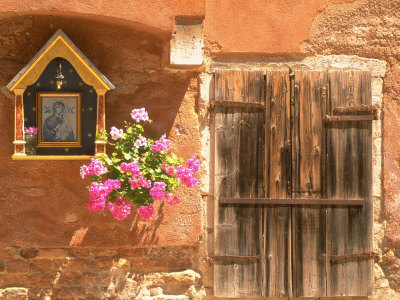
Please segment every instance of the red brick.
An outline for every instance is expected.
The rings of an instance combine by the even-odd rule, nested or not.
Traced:
[[[36,249],[32,248],[24,248],[26,249],[21,249],[20,252],[20,256],[24,258],[32,258],[36,257],[38,251]]]
[[[90,250],[88,249],[72,248],[67,250],[70,256],[77,257],[86,257],[90,256]]]
[[[127,257],[142,257],[143,255],[143,249],[141,248],[135,248],[133,249],[121,249],[120,252],[120,256]]]
[[[131,270],[150,271],[168,271],[168,263],[167,259],[161,259],[151,258],[153,259],[145,258],[134,258],[132,259],[131,260]]]
[[[185,246],[181,247],[173,247],[169,248],[169,257],[174,258],[180,258],[191,257],[192,255],[193,249],[190,247]]]
[[[98,289],[99,288],[94,288],[84,287],[83,290],[83,295],[84,299],[98,299],[102,298],[103,295],[102,290]]]
[[[118,250],[114,249],[93,249],[92,252],[95,256],[101,257],[116,256],[117,256],[118,252]]]
[[[96,273],[83,273],[81,279],[81,284],[84,285],[97,285],[99,277]]]
[[[69,260],[65,268],[66,270],[73,271],[84,271],[91,270],[93,267],[92,260],[88,259],[73,259]]]
[[[190,259],[188,258],[171,258],[169,262],[169,270],[171,271],[180,270],[191,269],[192,267],[192,263]]]
[[[15,256],[15,252],[11,249],[0,248],[0,259],[13,259]]]
[[[83,288],[81,287],[63,287],[59,288],[55,288],[53,291],[53,295],[52,296],[56,299],[71,299],[76,298],[85,299],[83,292]]]
[[[36,257],[39,258],[45,259],[52,258],[64,258],[66,257],[66,253],[65,249],[51,249],[45,248],[43,249],[39,249]]]
[[[50,271],[54,270],[53,264],[51,260],[45,259],[39,259],[35,260],[32,260],[31,263],[31,272],[35,273],[38,272],[43,272]]]
[[[147,257],[153,257],[160,258],[168,256],[168,248],[164,247],[159,247],[155,248],[148,248],[144,249],[144,256]]]
[[[30,269],[29,265],[30,265],[28,261],[20,260],[11,260],[7,262],[7,269],[8,273],[29,273]]]
[[[60,276],[58,281],[57,286],[80,286],[81,284],[81,274],[79,273],[66,271],[64,272],[60,272]]]
[[[42,298],[44,294],[44,289],[38,288],[29,288],[28,295],[28,299],[42,299]]]
[[[0,288],[10,287],[17,286],[22,287],[26,287],[28,284],[28,274],[7,274],[5,273],[0,275]]]
[[[30,274],[29,279],[29,285],[32,287],[40,287],[47,288],[51,286],[56,280],[58,276],[57,277],[57,272],[46,272],[48,273],[44,273]]]
[[[4,261],[0,261],[0,272],[5,272],[5,262]]]
[[[93,270],[97,270],[102,271],[106,270],[109,271],[114,265],[115,259],[111,257],[102,257],[100,258],[95,258],[93,262]]]
[[[55,270],[59,270],[62,269],[67,268],[68,264],[69,264],[69,260],[65,259],[56,259],[52,261],[54,262],[53,263]]]

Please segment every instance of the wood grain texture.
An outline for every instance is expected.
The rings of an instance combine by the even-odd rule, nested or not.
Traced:
[[[290,137],[290,116],[289,71],[267,71],[266,76],[266,177],[265,185],[268,198],[281,198],[288,197],[288,180],[290,180],[290,168],[286,168],[290,163],[290,155],[289,148],[285,147]],[[291,237],[291,211],[290,207],[275,207],[264,209],[265,243],[265,252],[266,262],[264,280],[264,292],[266,297],[288,297],[292,296]]]
[[[215,128],[214,144],[215,162],[214,180],[215,198],[215,255],[254,256],[260,256],[260,220],[263,209],[254,205],[244,208],[240,208],[233,206],[223,207],[218,205],[220,197],[247,197],[254,198],[264,196],[264,134],[265,112],[256,108],[228,107],[216,107],[213,112]],[[214,264],[214,294],[223,297],[261,297],[262,271],[260,260],[234,261],[230,260],[224,261],[216,260]],[[215,78],[220,78],[224,83],[216,84],[215,96],[221,100],[225,98],[238,101],[242,91],[246,95],[245,102],[261,102],[260,95],[254,92],[254,79],[256,75],[250,72],[237,72],[230,71],[217,73]],[[264,90],[261,85],[260,90]],[[259,79],[263,79],[262,75]]]
[[[372,127],[371,122],[346,122],[344,123],[328,123],[327,128],[327,177],[335,180],[327,180],[328,197],[332,198],[341,197],[362,197],[366,199],[366,205],[361,208],[332,208],[330,213],[329,220],[328,234],[331,251],[330,255],[342,255],[372,251],[372,197],[371,193]],[[352,261],[334,264],[330,266],[331,281],[329,285],[328,296],[354,296],[371,295],[373,291],[373,261],[367,260],[365,261]],[[353,71],[332,71],[329,73],[331,110],[338,106],[371,105],[371,81],[369,72]]]
[[[324,150],[323,141],[323,128],[322,117],[324,113],[324,94],[327,83],[327,72],[294,71],[295,85],[294,96],[296,110],[294,114],[297,125],[294,132],[296,144],[293,149],[297,174],[294,173],[297,190],[293,193],[296,197],[311,198],[321,198],[324,178],[323,171],[322,154]],[[313,297],[326,296],[326,208],[322,207],[315,208],[308,206],[292,207],[293,257],[293,278],[294,296]]]

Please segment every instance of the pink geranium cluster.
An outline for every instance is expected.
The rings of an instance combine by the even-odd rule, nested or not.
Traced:
[[[147,139],[145,137],[141,136],[140,138],[135,141],[134,145],[136,148],[140,148],[141,146],[145,147],[143,146],[147,146]]]
[[[132,176],[135,177],[139,176],[140,174],[139,165],[137,161],[134,161],[130,163],[122,163],[120,166],[121,171],[126,172],[132,173]]]
[[[160,139],[159,141],[155,141],[155,143],[152,147],[152,150],[154,153],[159,152],[164,150],[167,152],[171,150],[171,141],[167,139],[165,133]]]
[[[110,133],[111,137],[113,140],[117,140],[123,136],[123,129],[117,129],[117,128],[113,126],[112,128],[111,126],[111,129]]]
[[[39,128],[34,126],[29,127],[25,128],[24,133],[26,134],[37,135]]]
[[[137,122],[144,121],[148,121],[149,119],[147,111],[146,112],[145,108],[142,108],[138,109],[133,109],[131,113],[131,118]]]
[[[132,109],[131,116],[136,123],[126,122],[123,130],[112,126],[110,132],[101,131],[99,138],[108,141],[108,137],[117,142],[109,144],[115,147],[110,157],[106,155],[93,159],[89,165],[83,165],[80,170],[81,177],[92,176],[89,191],[89,198],[88,209],[92,211],[103,211],[107,207],[116,220],[124,220],[132,211],[132,204],[136,204],[138,215],[144,219],[148,219],[155,215],[153,201],[164,201],[169,205],[175,205],[180,203],[179,198],[174,195],[174,189],[183,184],[189,187],[196,187],[198,179],[194,175],[199,172],[200,162],[196,157],[188,159],[185,165],[181,165],[182,159],[171,153],[172,144],[165,134],[155,141],[151,138],[147,138],[143,135],[144,127],[137,122],[146,121],[151,122],[145,109]]]
[[[129,181],[131,185],[132,188],[135,189],[139,187],[148,188],[152,187],[151,186],[151,180],[148,180],[142,175],[141,174],[139,178],[135,178],[133,177],[129,179]]]
[[[111,193],[113,189],[119,189],[121,188],[121,184],[118,179],[112,180],[113,179],[108,179],[104,184],[102,183],[96,182],[92,182],[90,187],[89,190],[90,197],[88,205],[88,209],[94,211],[99,211],[103,210],[105,206],[106,198],[107,197],[109,193]]]
[[[93,176],[91,175],[95,175],[99,176],[104,174],[108,171],[106,167],[103,166],[102,162],[96,159],[92,158],[91,163],[87,166],[85,165],[81,166],[80,170],[80,174],[82,178],[83,179],[86,175]]]
[[[154,199],[152,200],[160,200],[162,201],[164,197],[165,183],[163,182],[154,182],[153,186],[150,190],[149,192],[151,197]]]
[[[116,201],[115,203],[109,202],[108,208],[116,220],[122,220],[126,218],[130,213],[131,211],[131,207],[130,203],[122,199],[122,197],[118,196]]]
[[[141,218],[146,219],[148,219],[154,216],[154,210],[152,204],[151,204],[147,206],[140,206],[138,210],[138,212]]]

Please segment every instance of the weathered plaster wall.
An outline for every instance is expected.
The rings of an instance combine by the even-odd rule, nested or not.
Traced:
[[[183,204],[176,206],[158,205],[159,216],[149,221],[138,220],[136,213],[121,222],[114,221],[109,213],[94,213],[87,210],[88,193],[86,188],[88,181],[79,178],[79,167],[86,161],[12,161],[14,109],[13,98],[4,87],[58,28],[62,28],[71,39],[108,78],[115,84],[116,88],[107,98],[106,109],[107,113],[106,124],[108,129],[113,125],[121,127],[124,120],[129,119],[131,108],[146,107],[155,123],[147,129],[157,136],[167,133],[173,140],[176,152],[185,159],[200,153],[199,126],[195,109],[198,82],[197,73],[165,71],[162,66],[165,41],[150,33],[135,30],[117,25],[71,17],[47,16],[1,18],[0,26],[0,135],[3,141],[0,146],[0,177],[2,181],[0,188],[0,246],[65,246],[73,245],[106,247],[196,244],[200,238],[201,216],[201,199],[198,189],[183,189],[179,191]]]
[[[7,16],[26,14],[59,15],[68,15],[73,16],[81,13],[84,17],[97,19],[97,21],[101,21],[108,17],[115,18],[114,22],[138,26],[158,33],[167,32],[171,33],[173,28],[175,16],[204,16],[204,1],[192,0],[157,0],[153,1],[131,0],[127,1],[121,0],[108,1],[88,0],[84,1],[74,0],[65,1],[53,0],[38,0],[34,1],[28,0],[17,1],[13,0],[5,0],[0,2],[0,15]]]

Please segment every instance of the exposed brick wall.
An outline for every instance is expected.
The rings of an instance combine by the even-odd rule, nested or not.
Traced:
[[[139,248],[111,249],[87,248],[31,248],[9,247],[0,248],[0,293],[8,288],[27,288],[30,299],[41,299],[47,295],[53,298],[103,298],[105,293],[110,293],[110,287],[115,285],[115,274],[122,278],[140,281],[138,278],[150,273],[167,273],[181,271],[189,269],[195,269],[197,249],[193,247],[184,247]],[[171,283],[172,287],[164,287],[164,293],[173,292],[175,283]],[[186,290],[190,286],[185,286]]]

